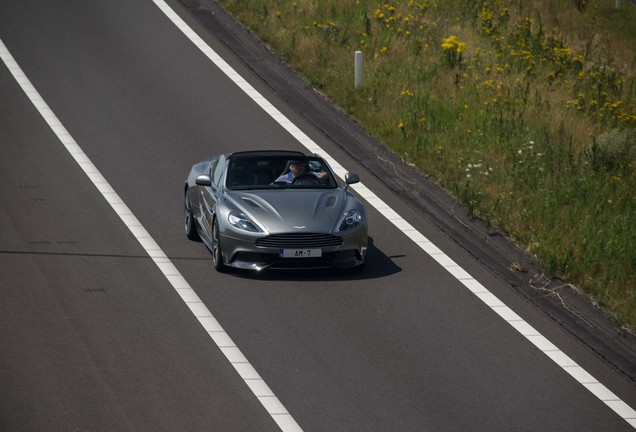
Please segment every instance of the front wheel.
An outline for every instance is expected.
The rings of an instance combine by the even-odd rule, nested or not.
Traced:
[[[217,271],[222,272],[226,271],[227,268],[223,262],[219,231],[218,222],[215,217],[214,222],[212,236],[212,253],[214,266]]]
[[[197,231],[196,224],[192,210],[191,200],[188,190],[185,194],[184,205],[184,222],[185,232],[188,239],[195,241],[199,240],[200,238]]]

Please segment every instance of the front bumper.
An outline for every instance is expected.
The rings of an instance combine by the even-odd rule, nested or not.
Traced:
[[[364,265],[366,258],[368,239],[365,226],[357,230],[349,232],[346,236],[336,236],[320,234],[307,234],[299,235],[294,233],[277,237],[285,238],[283,242],[278,244],[270,239],[263,242],[263,238],[246,240],[234,237],[221,236],[221,244],[225,264],[229,267],[252,270],[275,269],[309,269],[332,268],[350,268]],[[319,247],[322,251],[321,257],[307,258],[280,258],[280,248],[293,247],[297,248],[314,248]],[[316,239],[325,239],[323,245]],[[267,244],[268,247],[257,246],[257,244]]]

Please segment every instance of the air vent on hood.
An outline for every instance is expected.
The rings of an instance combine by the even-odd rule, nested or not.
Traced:
[[[243,201],[255,208],[262,208],[259,204],[255,202],[251,199],[250,198],[242,197]]]

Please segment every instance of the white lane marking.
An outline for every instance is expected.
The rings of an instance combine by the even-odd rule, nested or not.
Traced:
[[[190,309],[213,341],[220,349],[273,419],[284,432],[297,432],[302,430],[244,356],[188,283],[154,240],[86,155],[39,94],[9,52],[2,40],[0,40],[0,57],[23,90],[61,142],[111,206]]]
[[[384,216],[494,311],[564,370],[631,425],[636,429],[636,412],[540,334],[494,295],[392,209],[363,184],[359,183],[351,186],[357,193]],[[339,177],[344,178],[346,170],[268,101],[209,46],[162,0],[152,0],[165,14],[195,45],[245,93],[311,153],[318,153],[326,159]]]

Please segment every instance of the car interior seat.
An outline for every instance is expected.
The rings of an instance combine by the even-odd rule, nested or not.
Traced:
[[[251,168],[247,166],[243,166],[235,164],[228,172],[227,180],[226,185],[231,188],[236,187],[245,187],[254,186],[257,182],[256,176]]]

